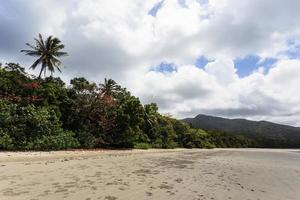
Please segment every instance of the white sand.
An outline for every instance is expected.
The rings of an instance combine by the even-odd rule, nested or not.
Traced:
[[[171,150],[95,151],[70,151],[48,152],[0,152],[0,200],[6,200],[61,199],[84,200],[92,199],[113,200],[140,200],[147,199],[164,200],[168,199],[185,200],[224,200],[228,199],[237,200],[300,200],[300,150],[240,149],[188,150],[179,149]]]

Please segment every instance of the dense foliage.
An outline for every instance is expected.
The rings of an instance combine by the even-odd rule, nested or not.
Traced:
[[[48,77],[43,79],[27,74],[23,68],[17,64],[10,63],[0,68],[0,149],[23,150],[42,150],[76,148],[140,148],[144,149],[151,148],[172,148],[176,147],[197,148],[232,147],[248,147],[253,145],[252,141],[243,137],[232,136],[216,132],[209,133],[199,129],[193,129],[187,124],[173,118],[161,115],[158,111],[157,105],[153,103],[142,105],[139,99],[110,79],[105,79],[104,83],[98,84],[89,81],[81,77],[72,79],[68,86],[59,78]]]

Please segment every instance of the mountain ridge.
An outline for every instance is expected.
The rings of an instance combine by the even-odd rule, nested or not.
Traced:
[[[280,124],[263,120],[261,121],[254,121],[241,118],[233,119],[225,118],[200,114],[193,118],[186,118],[181,120],[189,124],[195,128],[200,128],[207,131],[219,131],[235,135],[240,135],[260,141],[267,142],[267,143],[272,142],[275,144],[279,143],[285,146],[295,146],[300,147],[300,127],[296,127],[287,125]]]
[[[199,117],[197,116],[209,117],[222,119],[233,120],[243,120],[253,122],[264,122],[272,124],[284,126],[291,127],[295,128],[300,130],[300,127],[284,124],[274,122],[265,120],[251,120],[244,118],[229,118],[217,116],[203,114],[199,114],[194,117],[195,118]],[[183,121],[187,119],[193,119],[193,117],[188,117],[183,119],[181,120]]]

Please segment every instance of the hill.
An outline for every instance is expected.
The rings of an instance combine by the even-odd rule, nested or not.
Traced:
[[[199,128],[203,129],[207,131],[219,131],[235,135],[242,135],[249,138],[257,140],[257,145],[260,147],[268,146],[269,147],[300,147],[300,128],[296,127],[279,124],[274,123],[266,121],[252,121],[244,119],[230,119],[218,117],[203,115],[199,114],[194,118],[187,118],[182,120],[185,122],[191,124],[191,126],[195,128]]]

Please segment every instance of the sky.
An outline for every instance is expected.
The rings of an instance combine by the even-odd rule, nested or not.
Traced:
[[[105,77],[113,79],[139,97],[143,103],[157,102],[161,113],[168,113],[177,118],[191,117],[202,114],[233,118],[245,118],[253,120],[266,120],[300,127],[300,97],[299,93],[300,83],[300,0],[146,0],[45,0],[41,1],[31,0],[5,0],[0,3],[0,63],[17,62],[28,68],[34,59],[20,53],[20,49],[26,49],[25,42],[33,43],[33,39],[40,33],[45,37],[51,35],[60,38],[65,45],[69,56],[62,59],[64,64],[63,73],[54,73],[68,83],[73,76],[79,77],[83,76],[97,83],[102,82]],[[27,70],[32,74],[38,71]]]

